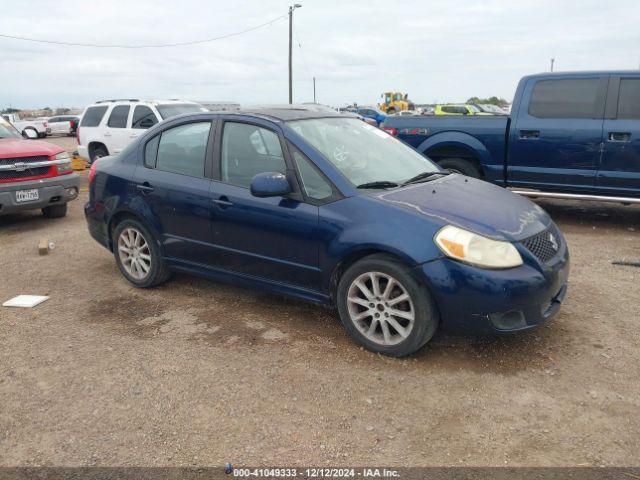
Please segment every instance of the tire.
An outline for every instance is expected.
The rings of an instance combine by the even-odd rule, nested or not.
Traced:
[[[158,241],[142,223],[134,219],[125,219],[115,227],[112,237],[113,251],[117,265],[124,277],[136,287],[146,288],[158,285],[165,282],[169,278],[170,274],[168,266],[162,257],[162,253]],[[137,242],[133,232],[141,236],[142,240]],[[136,269],[135,262],[138,266]]]
[[[396,357],[400,357],[412,354],[423,346],[433,337],[439,323],[439,319],[435,305],[425,285],[419,283],[408,268],[387,255],[372,255],[360,260],[345,271],[338,284],[337,296],[337,305],[340,318],[346,330],[357,343],[374,352]],[[367,295],[357,284],[363,284],[371,295]],[[393,280],[391,291],[387,293],[389,278]],[[378,284],[378,293],[373,287],[374,277]],[[397,302],[398,298],[405,295],[409,299]]]
[[[388,115],[392,115],[396,113],[396,111],[395,107],[390,107],[389,109],[388,107],[386,114]]]
[[[459,158],[445,158],[437,163],[443,168],[448,169],[456,173],[458,173],[474,178],[481,178],[481,174],[479,170],[471,161]]]
[[[67,203],[63,203],[65,204],[53,205],[42,209],[43,216],[46,218],[61,218],[67,216]]]
[[[97,147],[93,152],[91,158],[91,164],[100,158],[108,156],[109,154],[105,148],[101,147]]]

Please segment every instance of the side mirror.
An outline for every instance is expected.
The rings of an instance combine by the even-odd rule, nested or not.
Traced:
[[[29,129],[24,130],[23,134],[24,138],[29,139],[36,139],[38,138],[38,134],[33,129],[29,128]]]
[[[266,172],[264,173],[259,173],[253,177],[250,187],[251,194],[256,197],[263,198],[269,197],[284,196],[291,193],[291,187],[285,175],[277,172]]]

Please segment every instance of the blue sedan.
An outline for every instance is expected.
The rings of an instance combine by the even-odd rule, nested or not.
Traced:
[[[442,170],[430,160],[383,131],[345,115],[294,109],[269,109],[224,114],[204,113],[182,115],[154,126],[116,157],[106,157],[93,164],[89,175],[90,195],[85,211],[91,236],[112,252],[123,276],[137,287],[152,287],[166,281],[177,270],[337,307],[343,325],[356,342],[373,351],[394,356],[410,355],[429,341],[437,329],[478,334],[527,330],[543,323],[557,312],[566,292],[569,264],[566,240],[547,214],[529,200],[485,182]]]
[[[375,121],[378,126],[382,123],[387,119],[387,114],[377,108],[371,107],[360,107],[355,111],[360,115],[368,119]]]

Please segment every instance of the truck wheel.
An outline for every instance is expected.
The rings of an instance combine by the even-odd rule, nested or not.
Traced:
[[[124,277],[137,287],[144,288],[155,286],[164,282],[170,277],[170,270],[163,257],[158,242],[147,228],[140,222],[134,219],[125,219],[114,228],[112,239],[114,256],[117,264]]]
[[[91,164],[100,158],[105,157],[109,155],[107,151],[102,147],[97,147],[99,148],[96,148],[91,156]]]
[[[42,209],[43,216],[46,218],[61,218],[66,216],[67,212],[67,204],[54,205],[50,206]]]
[[[337,306],[341,320],[345,328],[354,340],[366,348],[374,352],[396,357],[406,356],[418,350],[433,337],[439,322],[438,315],[432,299],[425,286],[417,281],[409,268],[385,255],[373,255],[364,258],[350,267],[342,276],[339,282],[337,292]]]
[[[459,158],[448,158],[437,162],[442,168],[474,178],[481,178],[481,174],[477,167],[471,162],[467,160]]]

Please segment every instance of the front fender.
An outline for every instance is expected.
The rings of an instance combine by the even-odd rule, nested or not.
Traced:
[[[437,147],[450,146],[465,149],[471,154],[478,158],[481,164],[491,164],[491,155],[485,145],[476,138],[469,134],[457,131],[448,131],[435,134],[422,142],[416,149],[428,156],[430,151]]]

